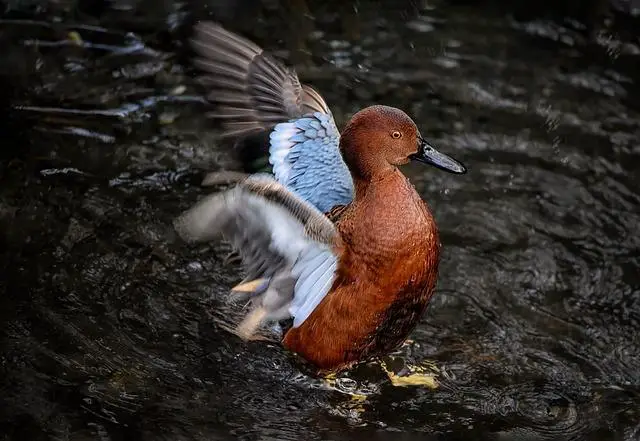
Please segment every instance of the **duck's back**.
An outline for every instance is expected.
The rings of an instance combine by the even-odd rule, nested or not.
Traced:
[[[337,224],[342,240],[341,259],[333,289],[302,326],[288,330],[283,343],[292,350],[303,355],[322,368],[345,364],[379,353],[387,352],[402,343],[422,315],[433,292],[437,275],[440,244],[436,225],[428,208],[404,176],[398,170],[384,179],[368,186],[365,192],[345,210]]]

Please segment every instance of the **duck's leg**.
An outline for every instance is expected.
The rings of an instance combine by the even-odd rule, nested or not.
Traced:
[[[422,386],[431,389],[436,389],[439,385],[437,381],[436,366],[426,362],[421,365],[411,365],[407,364],[400,370],[396,373],[389,369],[383,360],[380,364],[382,368],[385,372],[393,385],[397,387],[416,386]]]
[[[380,394],[380,383],[375,381],[369,382],[334,373],[325,375],[318,380],[322,382],[323,388],[339,393],[329,411],[333,414],[339,416],[348,420],[355,424],[359,424],[363,422],[363,416],[367,410],[369,396]]]
[[[335,373],[327,374],[319,378],[324,388],[341,393],[342,394],[350,397],[351,401],[359,403],[365,403],[367,396],[377,391],[366,387],[362,387],[356,380],[346,377],[342,377]]]
[[[432,362],[428,361],[416,362],[409,348],[409,353],[401,354],[398,358],[402,361],[402,365],[395,369],[390,368],[386,360],[382,359],[378,361],[381,367],[386,374],[393,385],[397,387],[416,386],[426,387],[430,389],[436,389],[439,385],[436,378],[439,371],[436,365]],[[408,340],[403,343],[403,347],[410,346],[415,342]],[[395,362],[396,358],[392,356],[388,356],[389,362]]]

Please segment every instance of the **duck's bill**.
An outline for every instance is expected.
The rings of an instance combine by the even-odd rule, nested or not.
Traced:
[[[419,142],[418,152],[410,156],[410,159],[415,160],[432,165],[442,170],[456,174],[463,174],[467,171],[465,166],[460,162],[449,156],[437,150],[425,140],[419,137],[418,144]]]

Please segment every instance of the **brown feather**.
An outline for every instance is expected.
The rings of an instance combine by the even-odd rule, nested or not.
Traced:
[[[316,111],[328,113],[329,109],[321,95],[310,87],[301,84],[295,71],[288,68],[253,43],[211,22],[201,22],[196,25],[192,46],[199,57],[194,60],[194,65],[207,74],[198,80],[210,90],[206,97],[217,108],[206,115],[220,121],[223,128],[222,137],[239,137],[270,128],[276,124]]]
[[[343,241],[341,259],[337,277],[330,292],[306,321],[298,328],[290,328],[282,341],[286,347],[302,356],[323,371],[342,369],[358,361],[385,353],[401,344],[419,320],[433,293],[437,276],[440,245],[436,224],[426,204],[422,201],[406,178],[397,170],[383,179],[373,181],[369,183],[362,199],[347,206],[341,214],[338,229]]]

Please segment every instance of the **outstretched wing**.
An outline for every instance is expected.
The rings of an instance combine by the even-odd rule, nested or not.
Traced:
[[[206,98],[217,107],[209,116],[221,121],[224,132],[222,136],[230,137],[247,135],[273,127],[277,123],[299,117],[307,113],[318,111],[328,113],[328,107],[320,95],[309,86],[302,86],[295,72],[284,66],[274,58],[252,42],[224,29],[219,25],[208,21],[196,24],[192,46],[199,56],[194,59],[194,65],[209,74],[199,79],[210,90]]]
[[[320,94],[310,87],[301,84],[295,72],[285,67],[255,44],[213,23],[203,22],[196,25],[193,43],[193,48],[201,56],[194,61],[197,66],[208,73],[201,81],[210,89],[206,98],[217,107],[210,115],[222,123],[224,137],[243,136],[273,128],[270,138],[270,160],[277,180],[323,212],[329,211],[335,204],[347,204],[353,199],[353,181],[339,151],[340,135],[328,106]]]
[[[353,198],[353,182],[349,171],[341,156],[339,149],[339,133],[331,114],[317,112],[291,122],[277,124],[270,136],[270,162],[277,180],[324,213],[329,212],[334,206],[348,204]]]
[[[190,242],[208,241],[222,234],[240,254],[249,271],[251,279],[259,279],[246,294],[251,300],[251,309],[238,328],[238,335],[249,338],[264,321],[277,321],[289,318],[294,318],[294,327],[300,326],[328,293],[333,283],[339,259],[334,247],[338,234],[332,222],[310,204],[297,197],[270,177],[252,176],[231,190],[206,197],[174,221],[174,228],[183,239]]]

